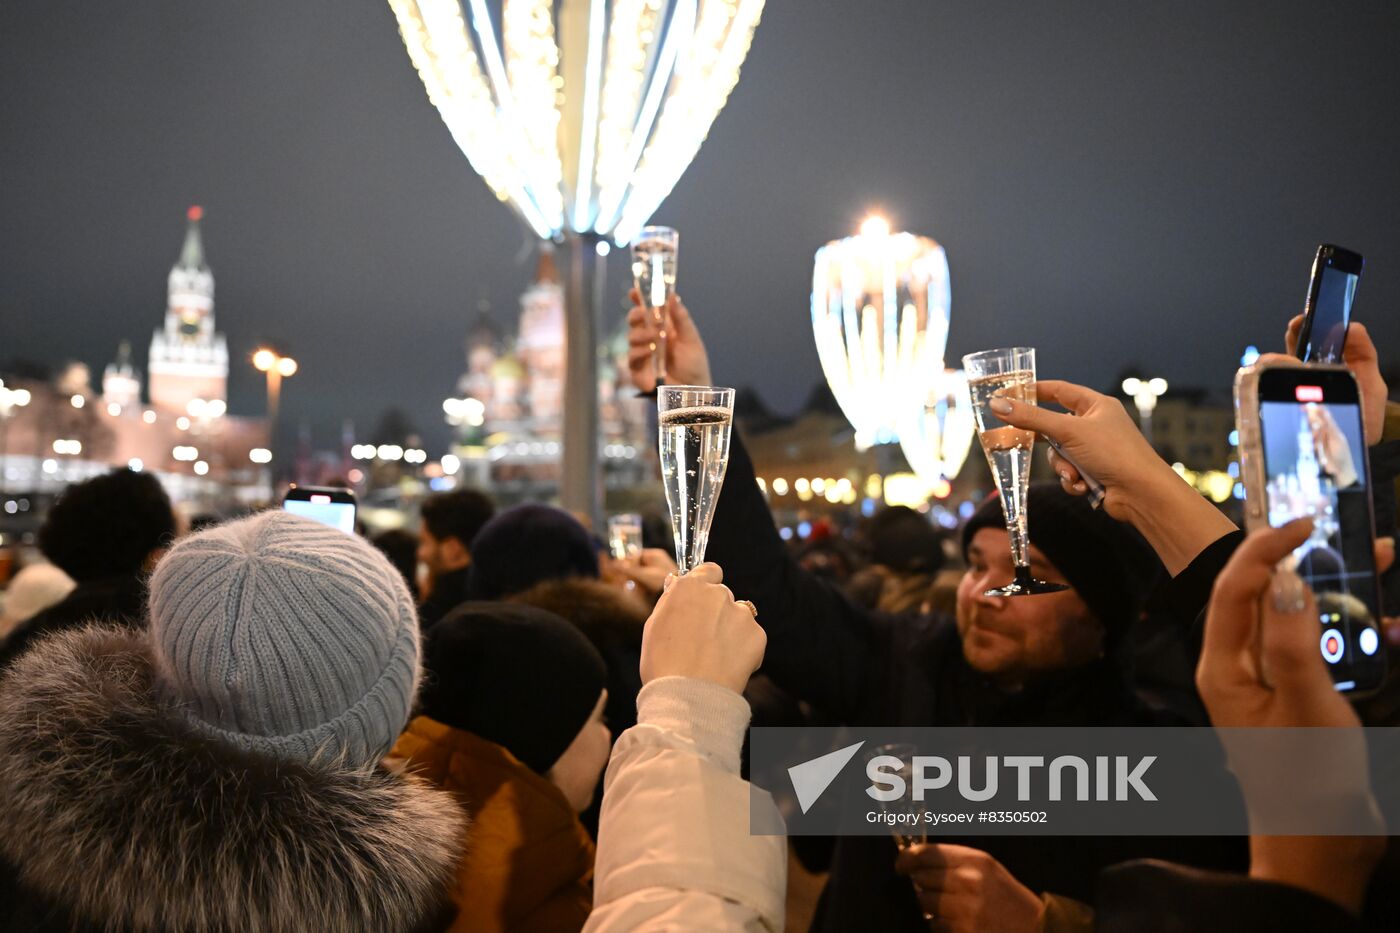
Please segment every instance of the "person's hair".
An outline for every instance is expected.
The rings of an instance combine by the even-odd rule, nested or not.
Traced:
[[[422,519],[430,534],[437,539],[457,538],[464,547],[469,547],[479,531],[495,515],[495,506],[491,499],[482,493],[472,489],[460,489],[431,496],[423,502],[420,510]]]
[[[899,573],[935,575],[945,563],[940,532],[932,526],[927,518],[912,509],[902,506],[890,506],[880,510],[870,519],[866,531],[871,550],[871,559],[873,563],[885,566]]]
[[[392,529],[379,533],[370,539],[372,544],[384,554],[404,578],[414,599],[418,598],[417,575],[417,539],[410,533],[402,529]]]
[[[79,583],[104,577],[139,573],[152,552],[172,542],[176,529],[171,502],[158,480],[152,475],[123,468],[69,487],[53,506],[39,534],[39,548],[49,560]]]
[[[873,564],[852,576],[847,588],[853,600],[864,607],[891,614],[920,614],[929,598],[937,577],[935,573],[904,573],[892,570],[883,564]]]

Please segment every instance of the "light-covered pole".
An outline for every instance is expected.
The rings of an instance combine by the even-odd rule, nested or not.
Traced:
[[[469,163],[540,239],[568,242],[571,252],[566,290],[566,352],[562,504],[569,510],[600,518],[597,389],[597,280],[608,240],[624,246],[645,225],[689,165],[737,81],[765,0],[514,0],[389,0],[410,58],[428,94]]]

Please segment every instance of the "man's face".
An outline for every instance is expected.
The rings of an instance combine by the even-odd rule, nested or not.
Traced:
[[[1008,533],[1004,529],[983,528],[974,535],[968,549],[968,569],[958,586],[956,616],[964,655],[970,666],[1004,685],[1018,687],[1033,673],[1070,668],[1090,661],[1102,653],[1103,629],[1073,588],[1052,594],[1016,597],[987,597],[983,592],[1009,583],[1015,577]],[[1032,575],[1048,582],[1068,583],[1063,576],[1033,545],[1030,549]]]
[[[419,529],[419,544],[416,558],[426,569],[431,578],[466,567],[471,563],[469,553],[456,537],[439,538],[434,537],[424,522]]]
[[[433,536],[425,523],[419,528],[419,541],[417,555],[418,562],[425,567],[430,574],[435,574],[440,572],[438,565],[440,554],[441,542]]]

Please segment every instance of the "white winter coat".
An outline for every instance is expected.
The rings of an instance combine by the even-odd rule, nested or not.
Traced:
[[[667,676],[645,686],[637,698],[638,725],[626,731],[615,744],[605,778],[595,872],[594,907],[584,933],[619,933],[623,931],[779,931],[783,930],[786,875],[786,839],[781,835],[750,835],[750,785],[739,776],[739,751],[751,713],[740,695],[710,682]],[[759,816],[767,826],[782,826],[769,794],[759,791],[752,795],[752,805],[766,810]]]

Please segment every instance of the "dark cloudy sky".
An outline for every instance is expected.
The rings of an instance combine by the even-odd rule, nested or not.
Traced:
[[[1041,372],[1103,385],[1130,362],[1180,383],[1226,387],[1243,345],[1271,342],[1302,301],[1310,259],[1319,241],[1342,243],[1368,256],[1356,312],[1400,358],[1400,3],[1026,1],[1003,0],[770,0],[739,84],[691,168],[655,218],[682,230],[681,289],[706,332],[719,381],[757,386],[777,409],[795,408],[819,375],[807,320],[812,252],[880,205],[905,229],[936,237],[948,249],[953,285],[951,355],[1012,342],[1039,347]],[[140,359],[163,310],[166,272],[178,253],[187,204],[206,206],[206,249],[217,280],[217,318],[239,358],[263,338],[283,343],[304,365],[287,389],[284,414],[310,422],[327,442],[344,416],[366,430],[385,406],[401,405],[441,441],[441,405],[462,367],[461,336],[480,292],[508,322],[533,264],[520,262],[525,231],[471,171],[429,103],[400,43],[388,3],[359,0],[125,2],[10,0],[0,38],[0,357],[105,364],[123,337],[134,338]],[[262,388],[251,368],[234,366],[232,410],[257,412]],[[620,314],[624,267],[615,261],[608,290]]]

